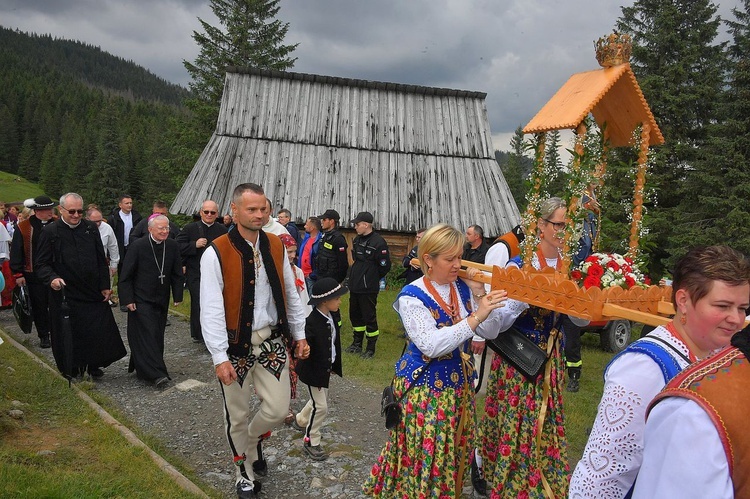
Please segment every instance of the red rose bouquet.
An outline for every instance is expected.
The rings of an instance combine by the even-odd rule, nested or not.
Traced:
[[[576,268],[571,271],[570,277],[580,285],[587,289],[591,287],[598,287],[602,289],[613,287],[620,287],[628,290],[634,286],[646,287],[647,281],[632,259],[615,253],[594,253],[586,259]]]

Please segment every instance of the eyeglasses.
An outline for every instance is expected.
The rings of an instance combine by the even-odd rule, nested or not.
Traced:
[[[566,222],[554,222],[545,218],[544,221],[552,225],[555,230],[557,231],[561,231],[565,229],[567,225]]]
[[[218,213],[217,211],[203,210],[203,214],[208,215],[216,215]]]
[[[82,209],[66,209],[62,208],[66,211],[72,216],[77,214],[78,215],[82,215],[85,211]]]

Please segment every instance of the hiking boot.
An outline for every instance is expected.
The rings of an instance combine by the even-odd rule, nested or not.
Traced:
[[[473,487],[476,493],[481,496],[486,496],[486,489],[487,483],[484,477],[482,468],[478,467],[475,458],[471,464],[471,479]]]
[[[40,338],[40,348],[46,349],[51,347],[51,341],[50,334],[48,333]]]
[[[578,392],[580,387],[580,384],[578,379],[574,378],[570,378],[567,385],[566,390],[569,392]]]
[[[296,417],[291,421],[290,426],[297,431],[302,432],[306,432],[306,428],[299,425],[296,420]]]
[[[375,353],[377,341],[379,336],[367,337],[367,343],[366,350],[362,352],[361,357],[364,359],[368,359],[373,357]]]
[[[369,359],[373,357],[375,352],[371,350],[368,349],[368,350],[363,351],[360,356],[363,359]]]
[[[328,458],[328,454],[322,449],[320,445],[314,445],[316,446],[309,445],[304,446],[304,450],[308,456],[312,459],[316,461],[324,461]]]

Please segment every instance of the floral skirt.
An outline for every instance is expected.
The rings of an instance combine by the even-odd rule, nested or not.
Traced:
[[[487,481],[488,496],[493,499],[508,498],[544,498],[542,472],[556,497],[567,497],[567,493],[570,475],[564,426],[562,388],[564,372],[559,352],[555,353],[549,361],[552,365],[549,397],[543,401],[543,374],[535,382],[531,382],[498,355],[494,356],[488,380],[484,417],[480,424],[484,474]],[[547,404],[547,408],[537,460],[536,425],[543,402]]]
[[[411,499],[461,497],[456,492],[459,470],[463,471],[460,483],[467,483],[474,440],[475,415],[473,389],[464,395],[465,388],[454,389],[449,387],[440,392],[423,385],[411,388],[402,404],[402,419],[399,425],[391,431],[387,442],[363,487],[364,494],[375,497]],[[394,384],[397,399],[404,390],[404,378],[397,377]],[[462,433],[458,435],[462,413],[464,417]]]

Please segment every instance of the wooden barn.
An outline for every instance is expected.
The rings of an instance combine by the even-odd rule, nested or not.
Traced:
[[[302,225],[307,217],[333,208],[341,214],[342,229],[349,229],[349,221],[360,211],[371,211],[375,217],[374,227],[388,240],[394,257],[403,256],[411,245],[415,230],[443,221],[463,230],[474,223],[481,225],[489,238],[506,232],[520,222],[519,212],[496,161],[483,93],[267,70],[233,68],[227,73],[217,128],[171,206],[174,213],[196,213],[204,199],[215,199],[224,214],[229,212],[231,191],[242,182],[253,182],[263,186],[276,211],[282,207],[291,210],[294,222]]]

